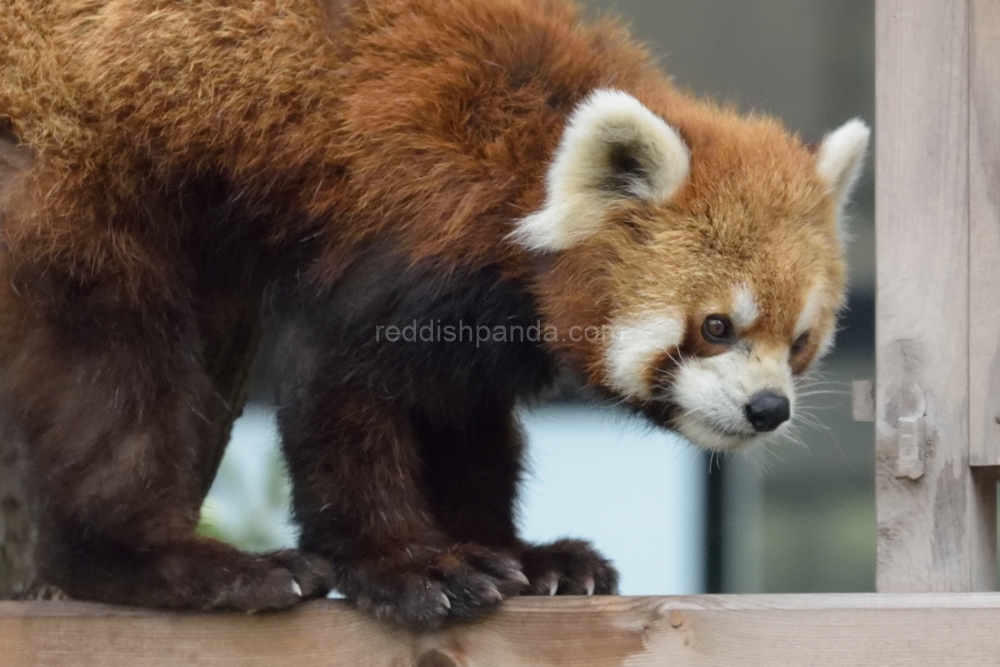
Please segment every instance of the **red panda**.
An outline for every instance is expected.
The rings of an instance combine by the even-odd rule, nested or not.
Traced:
[[[482,614],[513,594],[613,594],[618,577],[612,565],[584,541],[526,544],[517,535],[514,510],[524,444],[513,408],[537,395],[562,371],[574,372],[588,388],[711,450],[736,450],[783,429],[796,413],[795,381],[830,349],[846,286],[840,217],[863,160],[870,131],[855,119],[810,148],[771,118],[741,114],[680,92],[617,24],[585,21],[563,0],[239,0],[0,0],[0,119],[22,166],[0,189],[0,350],[4,404],[21,428],[40,515],[40,566],[45,579],[77,598],[177,609],[274,609],[338,589],[364,610],[415,628]],[[205,344],[226,304],[245,303],[277,330],[278,416],[301,537],[297,551],[251,555],[195,534],[199,507],[215,464],[208,446],[220,397],[207,369],[214,361]],[[406,327],[430,327],[427,337],[400,337]]]

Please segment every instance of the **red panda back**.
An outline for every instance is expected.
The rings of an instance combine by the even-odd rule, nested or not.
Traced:
[[[273,4],[189,2],[164,7],[151,0],[93,1],[40,6],[9,0],[3,31],[33,27],[26,50],[1,54],[11,75],[0,81],[0,113],[12,118],[14,131],[43,157],[26,190],[46,192],[44,215],[31,197],[6,202],[5,208],[21,210],[3,230],[9,251],[40,262],[60,262],[82,277],[120,270],[156,290],[171,278],[153,269],[158,253],[141,242],[107,238],[106,227],[123,225],[126,236],[151,234],[149,226],[110,217],[139,218],[150,202],[189,176],[221,175],[258,218],[269,220],[268,239],[276,245],[321,232],[327,235],[328,252],[321,265],[338,266],[336,255],[389,229],[402,234],[416,257],[437,256],[451,261],[494,261],[500,252],[495,241],[511,220],[540,203],[543,171],[565,117],[579,99],[597,86],[661,89],[666,84],[623,30],[611,24],[583,25],[570,4],[501,0],[477,3],[430,0],[388,0],[331,7],[301,0]],[[153,232],[156,247],[170,246],[172,235]],[[363,214],[377,200],[379,216]],[[335,270],[318,271],[327,283]]]

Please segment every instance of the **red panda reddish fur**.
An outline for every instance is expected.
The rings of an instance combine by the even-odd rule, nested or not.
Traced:
[[[374,346],[376,325],[466,317],[484,324],[539,321],[562,330],[607,323],[615,313],[660,294],[693,318],[707,298],[724,298],[737,276],[750,276],[761,313],[750,333],[761,347],[785,347],[805,297],[796,285],[823,284],[817,329],[831,329],[845,289],[835,199],[816,170],[816,155],[771,118],[741,116],[678,91],[617,23],[582,21],[576,8],[560,0],[417,0],[220,2],[216,0],[1,0],[0,5],[0,120],[33,159],[1,189],[0,323],[6,402],[23,428],[42,515],[42,572],[75,597],[174,608],[277,608],[337,588],[376,615],[420,627],[479,613],[518,592],[614,592],[615,570],[584,542],[527,545],[517,539],[513,511],[522,445],[512,407],[545,387],[559,366],[568,366],[601,393],[608,393],[601,345],[583,339],[479,350]],[[219,399],[205,370],[203,339],[226,298],[264,303],[280,331],[279,417],[302,534],[301,550],[251,556],[194,534],[204,483],[209,406]],[[678,131],[691,155],[691,172],[675,196],[662,206],[631,200],[609,209],[607,226],[566,253],[535,252],[511,240],[517,222],[544,205],[548,169],[573,110],[599,88],[626,91]],[[717,354],[690,333],[679,348],[688,356]],[[815,336],[794,362],[803,371],[820,346]],[[661,421],[670,426],[669,409],[635,405]],[[669,354],[648,371],[670,373]]]

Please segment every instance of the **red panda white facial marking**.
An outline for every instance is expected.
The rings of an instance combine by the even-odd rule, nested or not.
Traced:
[[[664,311],[616,318],[611,327],[611,339],[605,354],[605,363],[609,384],[624,396],[635,399],[648,400],[652,394],[652,384],[649,377],[649,370],[665,352],[676,349],[682,342],[685,332],[685,320],[675,311],[668,309]]]
[[[731,311],[731,319],[738,329],[745,330],[753,326],[759,316],[759,308],[756,297],[746,283],[740,283],[733,291],[733,295]]]

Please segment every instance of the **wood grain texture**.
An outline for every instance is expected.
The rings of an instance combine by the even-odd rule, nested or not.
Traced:
[[[972,465],[1000,465],[1000,4],[994,0],[971,0],[970,59],[970,264],[971,268],[969,320],[970,324],[970,449]]]
[[[311,603],[294,612],[255,616],[232,614],[163,614],[74,603],[0,603],[0,664],[9,667],[112,667],[234,665],[267,666],[288,664],[300,667],[347,665],[354,667],[518,667],[626,665],[636,667],[668,664],[677,667],[805,665],[847,667],[854,665],[962,666],[990,664],[1000,653],[1000,596],[987,594],[904,596],[870,595],[708,596],[666,598],[578,598],[515,600],[487,621],[420,635],[378,623],[338,602]]]
[[[878,0],[876,7],[876,245],[877,259],[876,404],[877,587],[882,592],[963,591],[993,589],[995,579],[996,483],[991,471],[974,475],[970,469],[969,436],[969,24],[971,0],[936,0],[932,2]],[[924,418],[924,474],[917,479],[897,478],[900,419]]]

